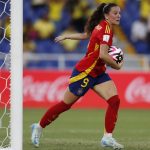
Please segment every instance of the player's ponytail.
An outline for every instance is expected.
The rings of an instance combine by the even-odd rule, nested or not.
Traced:
[[[97,26],[101,20],[105,19],[104,14],[108,14],[111,8],[115,6],[117,6],[117,4],[113,3],[107,3],[109,4],[103,3],[101,3],[93,13],[89,19],[88,20],[85,26],[85,32],[89,34],[90,35],[94,29],[96,25]]]

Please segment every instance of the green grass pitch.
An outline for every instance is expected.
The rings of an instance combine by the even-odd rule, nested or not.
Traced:
[[[58,119],[46,128],[44,130],[43,135],[41,139],[39,148],[34,148],[30,141],[30,135],[31,131],[30,126],[32,123],[37,122],[41,117],[46,110],[40,109],[24,109],[23,138],[23,150],[33,150],[37,149],[42,150],[103,150],[105,149],[100,147],[100,140],[103,134],[104,124],[104,116],[105,110],[71,110],[62,114]],[[125,150],[150,150],[150,110],[120,110],[118,122],[114,134],[114,136],[119,142],[125,146]],[[110,148],[105,148],[106,150]]]

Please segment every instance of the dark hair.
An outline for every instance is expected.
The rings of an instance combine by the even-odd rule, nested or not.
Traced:
[[[112,7],[118,6],[118,5],[114,3],[110,3],[106,4],[107,3],[101,3],[93,13],[89,19],[88,20],[85,26],[85,32],[88,32],[86,33],[91,34],[95,27],[96,26],[98,25],[101,20],[105,19],[104,14],[108,14],[110,11]]]

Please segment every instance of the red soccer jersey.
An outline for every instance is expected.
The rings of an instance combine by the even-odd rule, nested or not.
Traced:
[[[104,61],[99,57],[100,53],[100,45],[102,44],[106,44],[110,47],[112,44],[113,33],[111,28],[110,27],[109,23],[107,21],[103,20],[96,26],[92,33],[88,46],[87,52],[84,58],[83,58],[77,63],[75,67],[78,71],[83,72],[92,76],[93,77],[95,77],[99,75],[104,72],[105,72],[106,69]]]

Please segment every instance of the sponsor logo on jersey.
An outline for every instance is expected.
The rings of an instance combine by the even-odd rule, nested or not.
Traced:
[[[110,38],[110,35],[103,35],[103,41],[104,41],[108,42]]]

